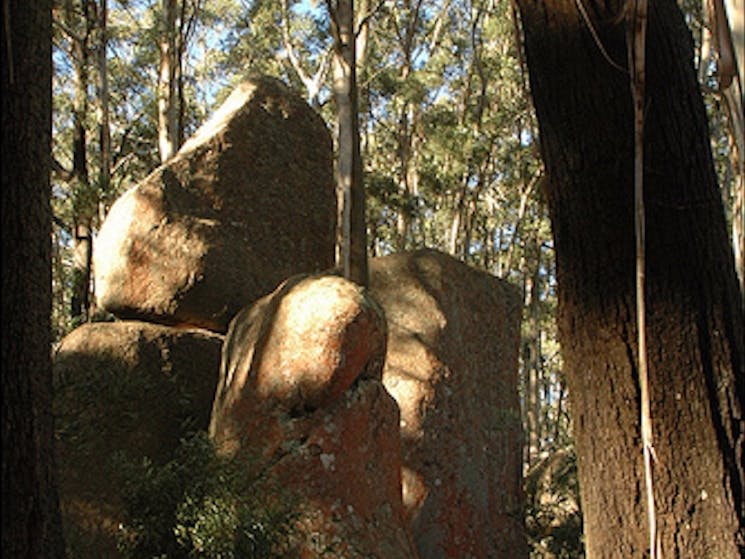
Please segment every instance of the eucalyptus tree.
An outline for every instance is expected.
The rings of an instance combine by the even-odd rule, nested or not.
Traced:
[[[366,287],[369,283],[365,197],[361,156],[358,105],[356,38],[357,30],[353,0],[327,0],[326,4],[330,20],[334,46],[332,63],[333,69],[333,92],[336,110],[337,142],[336,168],[337,192],[341,229],[337,237],[337,263],[343,272],[344,277]]]
[[[91,259],[94,236],[106,204],[116,196],[118,190],[112,180],[125,174],[115,172],[132,157],[122,157],[122,146],[118,144],[118,154],[112,150],[112,123],[115,131],[121,130],[122,120],[116,111],[127,111],[128,107],[120,106],[110,111],[109,48],[116,47],[119,21],[115,19],[114,44],[109,43],[109,8],[107,0],[66,0],[54,6],[54,40],[53,161],[54,259],[55,326],[58,334],[90,318],[92,310]],[[120,95],[119,82],[114,80],[115,94]]]
[[[303,17],[293,16],[289,0],[280,0],[283,60],[287,61],[303,85],[308,103],[316,109],[320,109],[322,92],[327,88],[327,79],[333,56],[333,43],[329,39],[330,31],[327,18],[320,19],[313,11],[306,11]]]
[[[531,87],[539,125],[556,256],[559,296],[558,327],[571,397],[588,557],[643,557],[649,547],[644,493],[645,479],[639,436],[641,386],[638,379],[635,274],[634,196],[633,192],[634,122],[626,58],[622,3],[520,1]],[[646,221],[646,331],[655,458],[653,491],[661,552],[668,557],[739,557],[743,551],[745,473],[743,466],[745,388],[743,310],[710,148],[707,120],[692,60],[693,44],[678,6],[669,0],[650,3],[648,34],[644,169]]]
[[[57,43],[70,63],[73,76],[71,117],[72,115],[72,132],[70,140],[71,164],[67,167],[55,158],[54,167],[61,179],[67,182],[71,192],[72,211],[67,226],[73,242],[72,263],[70,274],[71,292],[69,313],[73,324],[87,321],[89,312],[92,247],[92,222],[96,209],[94,195],[95,189],[91,182],[89,172],[88,127],[91,119],[90,110],[89,88],[91,84],[91,59],[94,52],[94,38],[97,26],[97,4],[88,0],[77,1],[66,0],[58,5],[54,11]]]
[[[158,108],[158,143],[161,162],[165,161],[174,155],[184,141],[185,129],[185,113],[187,109],[187,102],[185,98],[184,67],[195,31],[201,18],[202,0],[160,0],[160,8],[158,12],[158,32],[159,60],[157,90]]]
[[[177,0],[161,0],[159,23],[159,45],[160,57],[157,88],[158,106],[158,138],[160,158],[162,162],[171,158],[176,152],[180,144],[180,138],[178,110],[177,82],[180,78],[181,57],[177,45],[177,20],[178,4]]]

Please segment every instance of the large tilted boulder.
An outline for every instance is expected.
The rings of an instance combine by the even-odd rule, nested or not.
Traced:
[[[293,548],[302,557],[416,559],[401,504],[399,417],[397,406],[380,382],[386,345],[386,322],[379,307],[356,285],[334,275],[292,278],[267,297],[239,313],[232,322],[225,342],[219,383],[209,431],[222,453],[235,456],[248,455],[253,468],[272,480],[299,503]]]
[[[170,459],[180,440],[189,431],[207,428],[218,377],[223,336],[204,330],[175,328],[132,321],[123,322],[86,324],[76,329],[62,340],[54,359],[56,443],[60,500],[68,547],[79,558],[116,557],[116,532],[122,516],[117,460],[122,459],[138,462],[147,457],[157,465]]]
[[[197,326],[223,332],[237,311],[273,290],[283,280],[295,274],[319,271],[333,266],[336,202],[332,167],[332,141],[323,120],[303,100],[274,78],[260,77],[241,83],[210,120],[189,139],[175,156],[118,199],[112,207],[98,235],[94,256],[96,289],[99,305],[121,318],[136,318],[159,323]]]
[[[519,291],[507,283],[438,252],[425,250],[373,259],[371,263],[371,295],[384,309],[390,329],[383,382],[400,407],[403,469],[403,501],[420,557],[428,559],[519,559],[528,557],[523,522],[523,500],[521,488],[521,429],[517,384],[517,368],[521,311]]]

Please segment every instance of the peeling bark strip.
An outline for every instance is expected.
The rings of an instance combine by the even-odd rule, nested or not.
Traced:
[[[639,451],[641,392],[638,386],[634,224],[634,104],[626,74],[607,61],[625,59],[627,46],[623,25],[618,25],[623,2],[583,2],[589,21],[582,16],[575,0],[519,0],[533,97],[540,128],[542,154],[546,165],[548,201],[556,250],[559,293],[559,332],[572,402],[588,558],[644,557],[649,551],[648,530],[637,520],[645,517],[644,470]],[[654,487],[661,553],[668,557],[737,558],[745,551],[743,509],[743,452],[745,392],[743,310],[711,155],[706,117],[692,61],[692,41],[677,5],[670,0],[659,0],[649,5],[644,114],[645,300],[651,416],[654,420],[656,457]],[[607,58],[595,43],[602,43]]]
[[[648,8],[647,0],[628,0],[626,7],[627,47],[630,82],[634,111],[634,184],[636,267],[636,297],[637,361],[640,398],[640,427],[643,455],[645,490],[649,536],[649,553],[651,559],[661,559],[660,541],[657,529],[657,515],[654,492],[653,462],[654,458],[653,428],[651,414],[646,327],[645,271],[646,267],[645,244],[644,167],[644,120],[646,71],[645,66],[646,37]]]

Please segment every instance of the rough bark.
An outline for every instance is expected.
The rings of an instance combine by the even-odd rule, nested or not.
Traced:
[[[625,63],[624,25],[618,23],[622,6],[615,2],[519,0],[528,65],[547,173],[547,194],[556,250],[559,293],[559,332],[572,402],[588,557],[643,557],[647,546],[642,455],[639,437],[639,388],[637,383],[634,279],[633,112],[627,71],[617,68]],[[676,3],[660,0],[650,6],[647,57],[645,199],[647,231],[646,309],[652,420],[656,445],[655,494],[663,557],[734,558],[743,554],[743,412],[745,393],[743,310],[710,150],[707,121],[692,62],[693,43]]]
[[[47,0],[4,0],[2,38],[0,45],[2,64],[2,207],[2,394],[2,555],[16,558],[62,558],[64,552],[54,474],[52,444],[50,326],[51,296],[51,225],[49,168],[43,163],[50,160],[51,116],[51,2]]]

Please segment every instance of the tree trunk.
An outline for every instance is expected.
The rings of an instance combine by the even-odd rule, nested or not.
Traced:
[[[90,287],[92,264],[92,248],[91,219],[87,213],[80,213],[75,217],[74,234],[74,244],[71,275],[72,287],[70,310],[71,319],[74,326],[88,321],[90,308]]]
[[[446,249],[448,253],[456,257],[460,256],[459,251],[462,249],[461,236],[468,193],[468,184],[471,177],[470,172],[464,172],[461,177],[460,187],[455,196],[447,241]]]
[[[111,187],[112,154],[111,143],[110,108],[107,49],[108,45],[108,0],[101,0],[98,9],[98,36],[97,53],[98,87],[99,145],[100,149],[99,170],[98,201],[96,211],[97,216],[105,215],[107,207],[113,194]],[[88,290],[89,296],[87,309],[89,318],[96,313],[95,298],[95,284]],[[88,282],[90,285],[90,274],[92,266],[92,247],[93,240],[89,230],[88,254],[89,258],[89,271]]]
[[[70,38],[72,44],[76,78],[73,117],[73,166],[72,173],[73,187],[74,241],[70,317],[74,325],[87,321],[90,305],[90,285],[92,258],[91,233],[91,219],[93,211],[91,198],[92,192],[89,178],[86,122],[88,117],[88,97],[90,38],[93,25],[88,0],[81,2],[82,19],[78,20],[75,7],[69,2],[68,9],[68,25],[71,30],[80,29],[80,36]]]
[[[2,39],[0,43],[2,75],[2,163],[0,173],[2,177],[2,317],[2,557],[25,558],[63,558],[64,550],[54,473],[51,403],[51,242],[51,223],[49,169],[51,137],[51,2],[47,0],[5,0],[3,4]]]
[[[364,286],[368,285],[369,278],[367,258],[365,198],[360,149],[356,75],[354,9],[352,0],[339,0],[334,4],[328,0],[328,9],[331,17],[335,48],[333,59],[333,89],[337,112],[338,140],[337,167],[337,190],[339,197],[341,231],[339,246],[339,261],[345,277]]]
[[[176,72],[178,63],[176,53],[176,18],[177,0],[162,0],[160,44],[160,63],[158,85],[158,128],[159,146],[161,161],[164,162],[174,155],[178,147],[177,142],[178,134],[177,127],[178,121],[176,79]]]
[[[99,190],[104,200],[109,193],[111,178],[111,166],[112,160],[111,143],[108,68],[107,58],[108,38],[108,0],[100,0],[98,24],[99,38],[97,49],[97,62],[99,78],[98,89],[99,117],[99,139],[100,151]]]
[[[637,380],[634,271],[633,114],[628,73],[616,67],[626,63],[624,27],[616,22],[622,6],[617,2],[519,0],[532,92],[539,123],[542,153],[547,173],[547,193],[556,253],[559,296],[559,329],[574,422],[588,557],[642,558],[648,548],[642,455],[639,434],[639,388]],[[650,3],[647,58],[645,197],[646,215],[646,301],[652,424],[657,458],[654,475],[658,525],[664,558],[737,558],[743,551],[743,453],[745,390],[743,312],[723,210],[711,156],[706,116],[692,62],[692,41],[677,5],[671,0]]]
[[[530,276],[526,277],[524,292],[524,299],[527,310],[527,317],[523,339],[523,364],[526,380],[525,403],[527,430],[527,464],[532,466],[538,458],[541,447],[541,401],[539,377],[540,373],[540,330],[539,317],[541,269],[541,257],[540,242],[536,234],[528,241],[526,251],[531,251],[530,260],[526,259],[526,267],[533,271]]]

